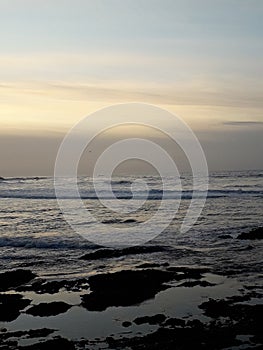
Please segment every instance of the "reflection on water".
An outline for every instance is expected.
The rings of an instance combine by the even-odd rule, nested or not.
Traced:
[[[204,321],[208,319],[206,318],[198,307],[205,298],[222,298],[238,294],[238,290],[241,286],[236,279],[224,277],[212,274],[205,274],[203,280],[217,284],[211,287],[203,287],[197,286],[189,288],[183,287],[172,287],[157,294],[155,299],[149,300],[137,306],[123,307],[110,307],[106,310],[101,312],[89,311],[80,306],[80,292],[63,292],[52,295],[46,294],[24,293],[25,296],[32,299],[32,304],[37,304],[41,302],[64,301],[74,306],[64,314],[48,317],[35,317],[25,314],[20,315],[15,321],[8,323],[0,323],[0,327],[6,327],[10,330],[24,330],[42,328],[49,328],[58,330],[57,334],[73,339],[78,339],[83,337],[91,340],[97,338],[106,338],[112,334],[117,335],[126,334],[127,330],[122,326],[122,322],[127,321],[132,321],[136,318],[142,316],[151,316],[157,314],[164,314],[168,317],[172,317],[188,319],[197,318]],[[139,325],[133,324],[128,330],[132,336],[137,333],[143,333],[153,331],[159,327],[145,324]],[[177,282],[177,285],[181,284]]]

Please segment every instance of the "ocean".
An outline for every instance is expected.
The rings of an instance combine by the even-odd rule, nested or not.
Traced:
[[[41,275],[59,271],[64,274],[71,273],[76,273],[83,268],[75,258],[89,250],[96,248],[93,242],[89,242],[74,232],[64,219],[56,201],[53,178],[49,177],[34,178],[25,177],[23,178],[7,178],[0,181],[0,242],[1,252],[0,259],[1,269],[6,269],[24,266],[34,266]],[[248,259],[241,258],[238,252],[243,247],[244,243],[236,240],[218,240],[218,236],[229,235],[235,237],[242,232],[262,225],[263,203],[263,170],[262,171],[216,172],[210,174],[209,183],[209,189],[205,206],[202,213],[194,227],[185,234],[178,234],[177,229],[183,218],[190,203],[192,182],[191,177],[186,175],[181,177],[182,185],[182,197],[179,210],[170,226],[150,244],[164,244],[173,247],[176,252],[176,260],[182,263],[218,265],[227,268],[227,258],[230,251],[231,266],[241,263],[246,264],[253,262]],[[160,178],[156,176],[143,176],[149,187],[148,199],[142,210],[129,214],[115,215],[99,206],[97,198],[92,187],[92,179],[87,177],[79,177],[79,183],[80,193],[88,209],[96,212],[97,219],[104,223],[105,230],[111,230],[111,225],[125,226],[128,219],[142,221],[147,219],[153,213],[162,197],[162,183]],[[114,192],[118,198],[130,200],[131,196],[131,185],[136,177],[114,177],[111,181]],[[177,201],[180,193],[171,188],[171,200]],[[163,252],[159,258],[168,261],[175,258],[169,256],[164,257]],[[253,260],[257,261],[257,253],[253,251]],[[132,263],[130,256],[125,263]],[[109,180],[101,178],[101,182]],[[137,192],[143,197],[143,192]]]
[[[258,287],[262,284],[262,240],[242,240],[237,238],[240,234],[262,226],[263,204],[263,171],[227,171],[223,172],[211,172],[209,178],[209,189],[205,205],[199,218],[193,227],[186,233],[180,233],[179,229],[192,197],[192,177],[187,174],[181,174],[182,194],[171,187],[168,200],[179,201],[181,196],[179,210],[169,226],[159,235],[152,240],[145,243],[145,247],[162,247],[166,249],[146,249],[133,253],[114,255],[93,259],[80,259],[86,254],[95,252],[101,249],[95,242],[91,242],[76,233],[66,221],[57,203],[54,188],[54,179],[50,177],[34,177],[0,178],[0,262],[1,272],[17,269],[31,270],[41,278],[47,280],[55,280],[72,279],[125,270],[133,270],[140,264],[151,264],[184,266],[208,268],[210,272],[206,277],[208,281],[216,282],[217,287],[208,289],[197,287],[190,289],[171,288],[158,294],[155,299],[147,302],[140,306],[112,307],[102,312],[89,312],[79,307],[73,308],[62,316],[40,318],[22,314],[10,323],[0,322],[0,326],[15,330],[44,327],[58,328],[59,334],[70,339],[105,337],[123,332],[119,320],[130,320],[137,315],[153,314],[163,312],[171,316],[178,315],[185,317],[191,313],[197,317],[202,317],[195,304],[205,296],[222,297],[237,293],[241,287],[252,285]],[[162,199],[162,184],[159,176],[141,176],[148,186],[147,194],[139,190],[132,199],[136,200],[147,195],[147,199],[142,208],[132,213],[113,214],[110,210],[101,206],[92,186],[92,178],[81,176],[78,180],[81,197],[86,207],[96,215],[96,219],[103,223],[105,231],[110,231],[112,227],[123,227],[147,220],[154,212]],[[128,203],[132,197],[131,186],[136,176],[116,176],[109,180],[102,177],[98,181],[110,181],[115,195]],[[44,300],[65,300],[75,305],[81,294],[64,291],[48,297]],[[25,295],[37,303],[43,300],[43,295],[31,291]],[[152,330],[155,326],[143,326],[133,328],[133,334],[139,331],[143,333]]]

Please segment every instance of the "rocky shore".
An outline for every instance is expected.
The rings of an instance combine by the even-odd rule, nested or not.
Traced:
[[[149,263],[137,265],[133,270],[124,270],[111,273],[96,274],[86,278],[57,280],[49,281],[40,278],[30,270],[22,270],[8,271],[0,274],[0,321],[7,325],[0,329],[0,349],[29,349],[97,349],[147,349],[151,350],[197,349],[224,349],[241,346],[245,349],[263,349],[262,326],[263,305],[256,302],[262,298],[262,289],[259,285],[242,287],[238,295],[220,299],[209,298],[202,301],[198,307],[204,316],[204,320],[196,319],[194,314],[186,318],[169,317],[165,314],[146,315],[129,320],[122,319],[123,334],[114,335],[96,340],[84,339],[67,339],[59,334],[57,329],[44,328],[15,331],[9,330],[9,322],[16,320],[22,314],[28,314],[34,317],[54,317],[65,313],[76,306],[63,301],[43,302],[35,304],[25,296],[31,293],[46,296],[63,291],[81,293],[81,302],[77,306],[85,309],[89,312],[95,311],[100,312],[111,307],[127,307],[133,305],[139,305],[148,300],[154,298],[159,292],[172,288],[193,288],[197,286],[208,289],[217,284],[206,281],[205,276],[209,273],[208,269],[166,265]],[[133,334],[130,330],[135,325],[151,325],[156,328],[149,332]],[[20,345],[25,341],[30,340],[28,345]]]

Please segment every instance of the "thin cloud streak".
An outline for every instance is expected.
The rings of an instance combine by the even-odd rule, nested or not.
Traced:
[[[179,86],[165,85],[153,86],[149,84],[141,82],[141,84],[130,82],[115,81],[105,83],[99,82],[92,84],[84,84],[76,82],[68,83],[56,82],[52,82],[12,83],[2,83],[0,86],[1,96],[7,98],[14,100],[14,96],[21,96],[45,98],[50,98],[54,100],[89,101],[103,101],[112,103],[119,102],[140,101],[164,105],[212,106],[229,107],[263,108],[263,102],[261,94],[256,91],[244,91],[241,89],[229,89],[225,93],[222,86],[216,86],[211,83],[213,82],[195,81],[187,83],[183,83]]]
[[[252,126],[263,126],[263,122],[259,121],[227,121],[222,123],[224,124],[222,125],[235,126],[245,126],[243,127]]]

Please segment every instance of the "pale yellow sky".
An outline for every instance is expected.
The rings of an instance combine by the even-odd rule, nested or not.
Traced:
[[[152,0],[132,1],[111,0],[107,1],[77,0],[73,3],[66,0],[48,0],[41,2],[13,0],[9,1],[0,1],[0,102],[1,174],[34,173],[45,172],[45,167],[38,162],[39,153],[50,161],[46,163],[46,173],[50,173],[57,148],[64,134],[79,120],[98,109],[117,103],[138,102],[154,104],[180,116],[197,134],[208,151],[212,168],[263,167],[261,154],[263,123],[263,62],[262,28],[263,1],[223,0],[218,1],[202,0],[170,0],[158,1]],[[23,166],[18,158],[25,159],[26,154],[21,155],[22,150],[30,149],[31,165]],[[53,148],[45,147],[52,139]]]
[[[26,82],[21,81],[17,82],[10,82],[0,85],[1,96],[0,103],[0,109],[1,133],[19,133],[25,130],[29,132],[52,131],[65,131],[83,117],[99,109],[116,103],[135,102],[144,102],[160,106],[180,116],[196,130],[210,130],[222,127],[222,123],[229,121],[262,121],[262,100],[258,90],[245,93],[240,89],[228,94],[220,91],[220,87],[214,85],[210,87],[209,82],[191,82],[177,85],[156,86],[150,84],[130,82],[97,82],[92,84],[72,82]]]

